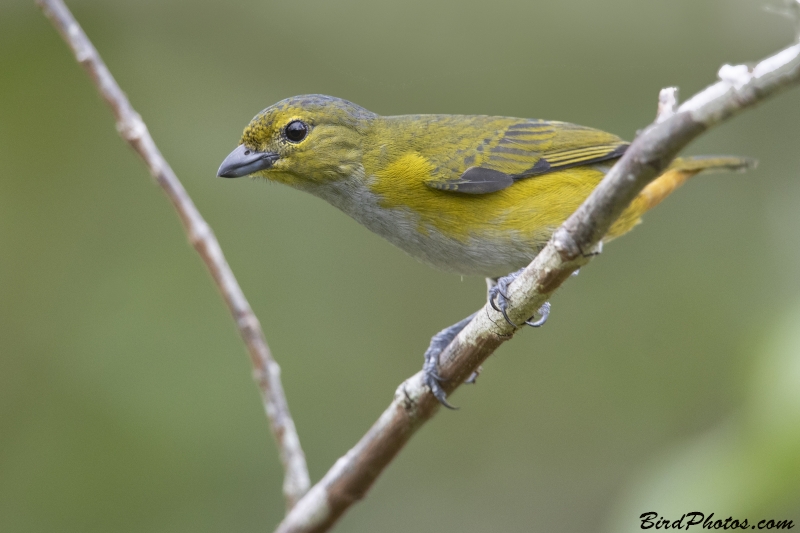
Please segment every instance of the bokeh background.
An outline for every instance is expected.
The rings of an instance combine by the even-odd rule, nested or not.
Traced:
[[[287,96],[315,92],[341,96],[382,114],[429,113],[493,114],[563,120],[601,128],[629,138],[654,117],[658,89],[678,84],[685,98],[713,81],[719,65],[757,60],[793,40],[793,23],[763,10],[765,2],[746,0],[575,0],[568,2],[421,0],[388,3],[363,0],[298,2],[141,0],[74,0],[70,5],[217,235],[260,320],[283,371],[284,383],[314,481],[362,435],[388,403],[398,383],[419,369],[429,336],[481,306],[484,280],[442,274],[420,264],[319,200],[279,185],[215,178],[215,171],[255,112]],[[672,518],[694,511],[750,519],[800,519],[800,95],[796,89],[742,115],[693,143],[687,153],[744,154],[761,160],[753,173],[699,177],[646,217],[645,224],[613,244],[556,295],[548,327],[524,332],[490,358],[476,387],[463,387],[452,399],[462,410],[442,413],[422,429],[369,493],[339,524],[338,531],[536,532],[635,531],[647,510]],[[55,31],[29,0],[0,2],[0,532],[199,532],[271,530],[283,515],[282,474],[244,350],[226,310],[167,202],[134,154],[117,136],[109,113]]]

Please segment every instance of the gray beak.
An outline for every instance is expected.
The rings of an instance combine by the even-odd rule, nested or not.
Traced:
[[[244,145],[240,145],[228,155],[222,163],[218,171],[217,177],[232,178],[245,176],[252,173],[270,168],[279,157],[278,154],[266,152],[259,152],[248,149]]]

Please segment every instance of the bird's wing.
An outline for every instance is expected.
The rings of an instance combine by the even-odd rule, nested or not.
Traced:
[[[453,160],[438,168],[448,167],[449,172],[440,172],[425,183],[430,187],[439,190],[470,194],[484,194],[504,189],[513,185],[518,180],[576,166],[593,164],[618,158],[623,154],[629,144],[616,136],[599,130],[561,122],[526,120],[515,120],[492,132],[476,146],[458,152],[454,156],[465,169],[455,176]]]

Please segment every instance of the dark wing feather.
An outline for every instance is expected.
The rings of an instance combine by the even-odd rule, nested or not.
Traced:
[[[470,194],[483,194],[493,192],[504,189],[513,184],[513,178],[507,174],[492,169],[477,167],[469,167],[458,179],[436,181],[432,180],[427,182],[428,186],[435,189]]]

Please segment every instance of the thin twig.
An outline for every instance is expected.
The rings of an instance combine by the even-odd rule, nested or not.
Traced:
[[[179,180],[156,146],[139,114],[134,110],[94,47],[62,0],[36,0],[39,6],[54,25],[72,50],[77,60],[87,72],[103,98],[111,108],[116,120],[116,129],[144,161],[156,182],[160,185],[174,206],[185,228],[190,242],[200,255],[223,296],[249,352],[255,378],[261,391],[264,407],[280,451],[280,455],[285,471],[283,490],[288,508],[292,508],[308,489],[310,482],[305,459],[280,379],[280,369],[272,356],[259,323],[235,278],[210,227],[203,218]]]
[[[676,111],[678,103],[678,93],[679,91],[677,87],[668,87],[661,90],[659,94],[656,118],[656,122],[662,122],[672,116]]]
[[[532,315],[575,270],[589,261],[607,231],[635,196],[665,169],[678,152],[701,133],[749,107],[800,81],[800,44],[785,49],[762,61],[752,69],[735,67],[721,69],[722,81],[712,85],[683,104],[669,117],[646,128],[583,204],[555,233],[544,249],[511,285],[508,292],[511,320],[519,324]],[[374,481],[420,426],[435,414],[440,405],[426,386],[421,371],[400,385],[391,404],[354,448],[338,460],[321,481],[311,488],[277,528],[278,533],[322,532],[328,530],[352,504],[363,497]],[[445,379],[443,385],[448,394],[456,388],[501,344],[513,335],[514,331],[488,303],[440,355],[440,373]]]

